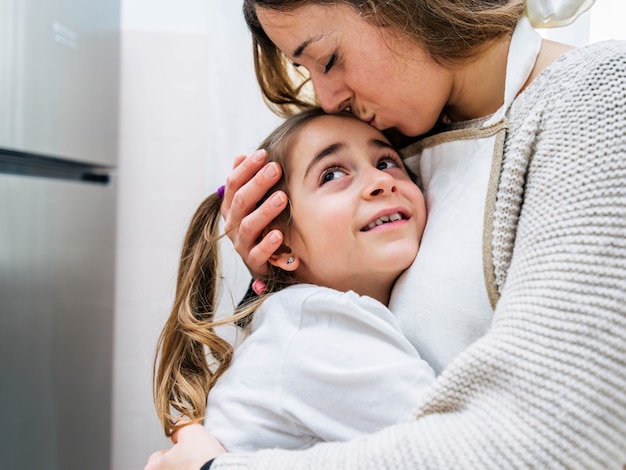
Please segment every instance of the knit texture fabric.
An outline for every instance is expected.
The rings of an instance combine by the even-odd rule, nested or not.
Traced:
[[[490,331],[460,355],[441,374],[411,420],[346,443],[323,443],[304,451],[265,450],[254,454],[226,455],[216,459],[212,470],[243,468],[302,469],[444,469],[560,468],[575,469],[622,469],[626,461],[626,42],[610,41],[572,51],[550,65],[512,105],[494,216],[493,259],[500,296]]]

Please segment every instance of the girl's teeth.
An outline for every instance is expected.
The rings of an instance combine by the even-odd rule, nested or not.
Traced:
[[[367,229],[368,230],[369,230],[388,222],[393,222],[401,219],[402,218],[400,214],[399,213],[395,213],[388,216],[382,216],[375,221],[368,224]]]

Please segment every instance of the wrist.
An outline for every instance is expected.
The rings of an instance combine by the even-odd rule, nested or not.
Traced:
[[[213,459],[211,459],[205,463],[200,467],[200,470],[209,470],[215,459],[214,457]]]

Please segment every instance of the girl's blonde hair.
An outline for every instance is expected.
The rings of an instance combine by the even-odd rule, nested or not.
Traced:
[[[308,76],[299,69],[295,72],[291,63],[271,41],[263,30],[255,9],[260,8],[284,12],[289,12],[306,5],[347,5],[372,24],[381,28],[381,32],[389,28],[425,49],[436,62],[451,65],[471,58],[493,39],[512,33],[526,6],[526,0],[309,0],[243,0],[243,14],[252,35],[255,70],[265,101],[274,112],[283,116],[289,116],[300,110],[317,105],[308,85]]]
[[[193,422],[202,422],[208,394],[218,379],[229,366],[232,360],[233,346],[214,331],[216,327],[231,324],[244,328],[248,324],[254,311],[268,295],[296,282],[292,274],[271,265],[265,282],[269,291],[252,302],[238,307],[231,317],[220,319],[215,319],[218,286],[220,281],[219,240],[225,235],[219,233],[219,225],[221,200],[216,193],[207,197],[195,212],[185,237],[179,264],[174,305],[159,338],[154,365],[154,399],[158,416],[168,437],[179,427],[177,423],[182,417]],[[278,189],[286,191],[288,183],[288,158],[294,137],[305,125],[326,114],[318,107],[289,118],[273,132],[259,147],[267,150],[268,160],[278,162],[283,168],[283,178],[268,192],[268,196]],[[290,225],[290,208],[289,206],[272,222],[272,227],[286,231]],[[352,114],[342,113],[347,117],[356,119]]]

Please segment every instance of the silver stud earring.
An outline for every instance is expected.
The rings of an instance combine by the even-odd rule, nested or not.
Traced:
[[[295,257],[291,256],[290,256],[287,261],[287,265],[288,265],[292,264],[295,260]]]

